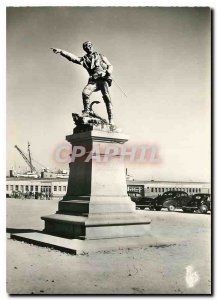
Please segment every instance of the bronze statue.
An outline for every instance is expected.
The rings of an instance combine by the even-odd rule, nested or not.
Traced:
[[[106,107],[108,116],[109,124],[114,125],[112,110],[112,106],[111,99],[109,92],[109,87],[111,86],[112,82],[111,74],[113,70],[113,67],[105,56],[95,51],[94,50],[93,45],[90,41],[86,41],[88,42],[83,43],[83,48],[86,53],[83,57],[78,57],[75,55],[63,50],[55,48],[51,48],[55,54],[59,54],[66,58],[70,61],[77,64],[82,65],[88,72],[90,77],[89,78],[88,83],[83,90],[82,94],[83,104],[84,106],[83,115],[89,115],[91,111],[90,101],[90,97],[92,93],[97,91],[101,91]]]

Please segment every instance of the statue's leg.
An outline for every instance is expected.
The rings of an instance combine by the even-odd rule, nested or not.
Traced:
[[[88,83],[83,90],[82,95],[84,109],[83,113],[89,113],[90,109],[90,97],[93,92],[96,91],[97,87],[96,89],[96,84],[94,83]]]
[[[112,109],[112,105],[111,98],[109,93],[108,84],[106,81],[103,81],[101,86],[101,90],[106,107],[108,116],[109,124],[114,125]]]

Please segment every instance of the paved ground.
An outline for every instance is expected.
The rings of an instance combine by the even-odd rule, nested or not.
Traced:
[[[201,294],[209,294],[211,290],[210,257],[211,248],[210,244],[211,234],[210,229],[211,215],[185,214],[181,212],[170,213],[166,211],[157,212],[146,210],[145,214],[152,219],[152,234],[158,237],[164,237],[172,242],[168,246],[162,245],[158,247],[148,247],[107,252],[86,255],[74,256],[45,248],[35,246],[12,240],[9,237],[11,232],[19,232],[29,230],[43,230],[43,221],[39,220],[42,215],[53,213],[57,210],[57,201],[7,199],[7,292],[11,294]]]

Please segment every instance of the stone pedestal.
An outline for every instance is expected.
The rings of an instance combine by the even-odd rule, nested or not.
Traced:
[[[149,229],[150,221],[142,214],[137,212],[135,208],[135,203],[131,201],[127,194],[127,190],[124,161],[122,156],[118,153],[110,158],[108,158],[108,148],[119,147],[128,140],[127,136],[118,132],[112,132],[108,130],[97,130],[93,127],[90,131],[75,133],[66,137],[66,140],[71,143],[72,149],[77,146],[83,146],[85,149],[85,155],[76,159],[70,163],[70,172],[67,193],[59,203],[57,214],[41,217],[45,222],[44,233],[66,238],[75,239],[96,239],[144,236]]]

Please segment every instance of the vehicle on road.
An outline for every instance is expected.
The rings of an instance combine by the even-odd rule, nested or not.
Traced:
[[[154,199],[149,197],[145,197],[140,194],[134,193],[128,193],[128,194],[133,202],[135,202],[137,210],[138,209],[142,209],[144,210],[145,208],[149,208],[150,210],[154,210],[154,203],[155,203]]]
[[[159,211],[163,208],[167,208],[169,212],[172,212],[176,210],[174,209],[181,208],[189,202],[191,198],[186,192],[180,191],[168,191],[158,196],[154,199],[154,208],[158,211]]]
[[[211,211],[211,195],[207,193],[201,193],[197,194],[194,194],[191,198],[189,202],[187,202],[182,208],[184,213],[185,212],[189,212],[193,213],[195,211],[205,214],[209,211]]]

